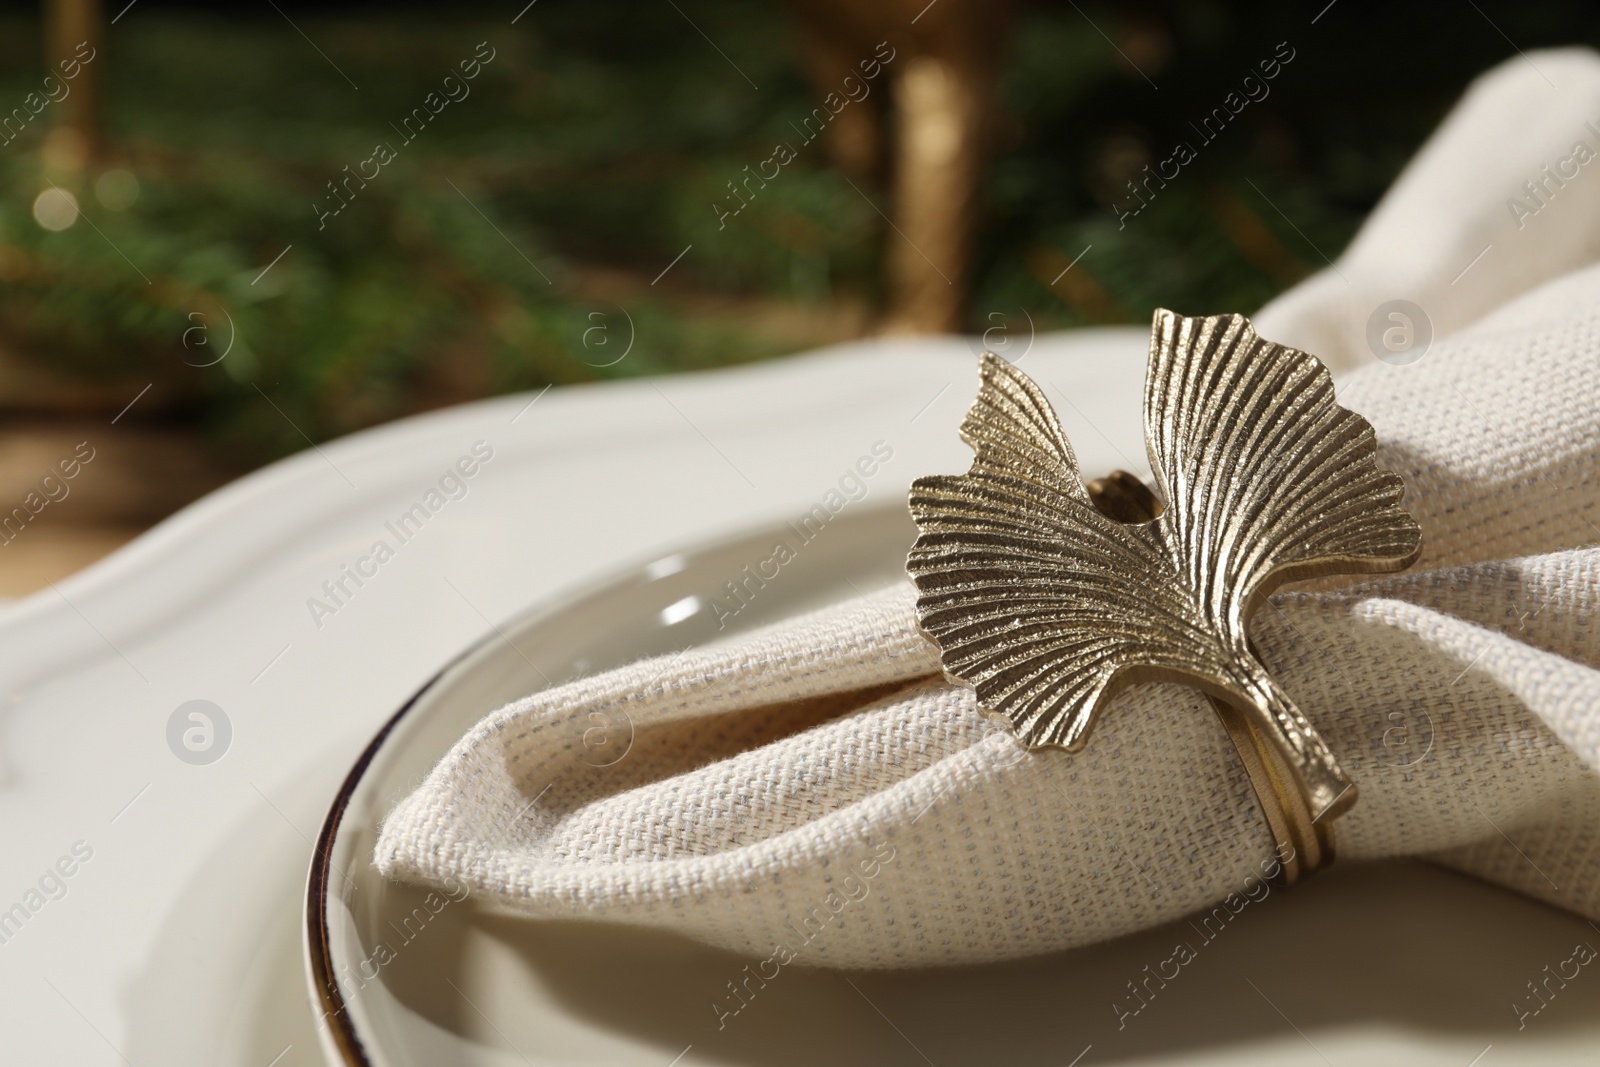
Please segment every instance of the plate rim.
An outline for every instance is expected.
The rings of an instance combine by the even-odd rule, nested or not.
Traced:
[[[457,651],[423,682],[381,725],[353,763],[333,797],[316,837],[306,883],[303,948],[306,977],[317,996],[312,1006],[327,1023],[324,1049],[330,1041],[345,1067],[380,1067],[369,1054],[351,1018],[350,1005],[339,989],[333,966],[329,920],[328,891],[331,881],[333,847],[353,795],[395,728],[448,673],[490,643],[507,626],[520,626],[641,579],[657,561],[679,555],[687,560],[728,550],[747,541],[763,539],[782,525],[781,520],[772,520],[687,547],[658,554],[648,561],[637,562],[520,610],[498,625],[491,621],[489,628]],[[871,504],[841,518],[864,525],[897,513],[907,514],[905,502]]]
[[[307,877],[304,941],[308,978],[317,994],[322,1018],[328,1022],[327,1032],[338,1054],[348,1067],[375,1067],[350,1018],[349,1005],[339,989],[332,965],[328,899],[333,845],[354,792],[395,727],[451,669],[488,643],[490,634],[479,635],[442,665],[386,720],[364,748],[336,792],[320,828]]]

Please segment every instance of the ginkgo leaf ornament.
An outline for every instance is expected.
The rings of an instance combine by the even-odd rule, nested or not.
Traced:
[[[1240,314],[1190,318],[1159,309],[1154,316],[1144,395],[1144,425],[1155,492],[1124,472],[1084,485],[1075,455],[1041,389],[1020,369],[988,352],[980,358],[981,388],[960,429],[976,456],[965,475],[923,477],[912,484],[909,503],[919,534],[907,560],[921,627],[938,645],[948,678],[972,686],[983,709],[1007,719],[1028,746],[1082,747],[1100,710],[1118,690],[1140,681],[1178,681],[1208,692],[1242,756],[1284,858],[1288,882],[1332,860],[1331,821],[1354,803],[1357,789],[1310,722],[1275,682],[1251,650],[1246,627],[1254,608],[1282,582],[1331,573],[1374,573],[1404,569],[1421,554],[1421,530],[1401,505],[1402,479],[1376,465],[1376,438],[1366,419],[1337,405],[1329,372],[1314,356],[1260,338]]]

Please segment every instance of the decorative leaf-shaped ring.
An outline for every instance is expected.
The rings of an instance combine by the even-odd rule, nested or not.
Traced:
[[[1075,456],[1044,394],[1028,376],[995,354],[980,357],[981,388],[960,429],[977,455],[967,475],[923,477],[912,484],[909,508],[920,531],[908,559],[921,628],[939,645],[945,675],[974,689],[983,708],[1008,720],[1028,746],[1081,749],[1100,709],[1121,688],[1141,681],[1176,681],[1205,690],[1243,759],[1282,859],[1282,881],[1292,883],[1332,861],[1332,820],[1353,806],[1358,790],[1318,733],[1252,652],[1246,627],[1253,611],[1279,583],[1326,574],[1390,572],[1408,567],[1421,553],[1421,530],[1401,505],[1403,481],[1375,464],[1376,438],[1368,421],[1336,404],[1329,371],[1310,354],[1262,340],[1240,314],[1191,319],[1160,309],[1154,317],[1144,399],[1145,432],[1156,491],[1124,471],[1084,485]]]

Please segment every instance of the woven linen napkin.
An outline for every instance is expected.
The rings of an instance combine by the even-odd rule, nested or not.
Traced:
[[[937,649],[918,632],[907,584],[726,643],[654,659],[525,697],[480,721],[385,820],[374,857],[385,876],[429,885],[466,884],[479,901],[528,915],[653,925],[778,963],[889,969],[993,960],[1079,946],[1247,898],[1274,869],[1273,845],[1242,766],[1213,710],[1195,690],[1173,685],[1134,686],[1109,704],[1083,752],[1027,751],[976,707],[972,693],[940,679]],[[1408,507],[1424,529],[1424,556],[1409,572],[1376,580],[1303,585],[1278,593],[1257,614],[1252,634],[1265,665],[1311,719],[1362,789],[1359,804],[1337,823],[1340,861],[1418,854],[1600,920],[1600,642],[1591,625],[1600,596],[1600,265],[1568,273],[1486,314],[1404,368],[1375,362],[1341,377],[1339,399],[1375,425],[1382,464],[1406,478]],[[602,770],[585,764],[583,725],[626,714],[636,732],[627,758]]]

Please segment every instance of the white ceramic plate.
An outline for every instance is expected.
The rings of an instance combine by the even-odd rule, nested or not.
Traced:
[[[848,513],[879,503],[899,505],[915,475],[963,469],[971,454],[954,432],[976,384],[973,338],[872,339],[783,360],[670,378],[638,378],[483,400],[364,431],[266,467],[198,502],[89,569],[0,612],[0,911],[17,902],[79,840],[94,856],[19,934],[0,944],[0,1062],[119,1067],[307,1067],[324,1062],[307,1008],[302,943],[306,872],[330,800],[373,735],[432,675],[497,622],[680,548],[806,514],[878,440],[895,450]],[[1142,454],[1139,402],[1148,331],[1120,327],[1038,337],[1027,366],[1051,386],[1086,469],[1110,469]],[[330,585],[480,441],[494,446],[494,459],[389,562],[329,619],[307,608]],[[167,730],[178,707],[197,698],[215,703],[231,721],[231,744],[200,766],[176,752]],[[114,452],[123,422],[92,437],[95,447]]]
[[[384,882],[370,864],[376,830],[389,809],[478,717],[540,686],[718,636],[704,602],[774,538],[768,531],[675,556],[493,629],[408,701],[367,748],[340,791],[318,841],[307,898],[308,973],[325,1053],[333,1065],[495,1065],[888,1064],[1423,1064],[1593,1064],[1600,1044],[1600,974],[1585,967],[1519,1028],[1515,1006],[1534,1004],[1524,984],[1569,961],[1578,942],[1600,946],[1600,933],[1574,916],[1419,863],[1340,867],[1291,894],[1271,896],[1200,950],[1177,978],[1137,1001],[1128,987],[1195,933],[1181,923],[1077,952],[984,967],[883,974],[788,970],[724,1028],[712,1007],[747,961],[673,936],[606,925],[523,921],[477,912],[469,899],[423,906],[427,892]],[[840,516],[736,621],[741,630],[897,580],[913,530],[897,504]]]

